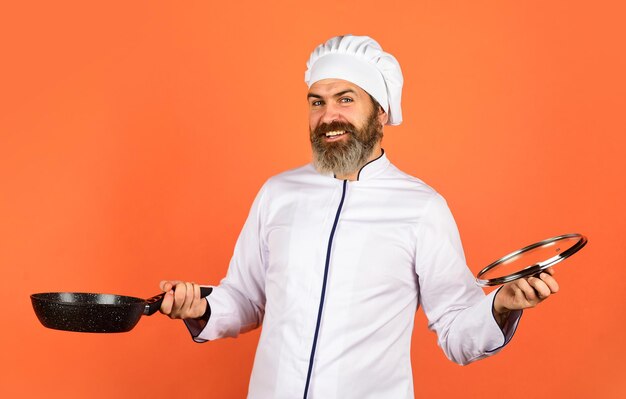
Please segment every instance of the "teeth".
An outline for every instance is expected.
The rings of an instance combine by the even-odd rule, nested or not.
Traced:
[[[344,131],[331,131],[326,133],[326,137],[331,137],[343,134],[346,132]]]

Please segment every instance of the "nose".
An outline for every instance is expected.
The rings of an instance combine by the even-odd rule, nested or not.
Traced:
[[[326,123],[326,124],[330,123],[334,121],[338,121],[342,119],[342,116],[340,112],[339,107],[331,103],[332,104],[327,104],[324,109],[324,111],[320,119],[320,123]]]

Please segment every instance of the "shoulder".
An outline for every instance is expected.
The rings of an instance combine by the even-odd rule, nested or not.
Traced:
[[[385,185],[394,190],[403,194],[403,195],[421,203],[425,206],[432,202],[441,203],[441,202],[445,203],[445,200],[441,194],[434,188],[422,180],[401,170],[391,163],[382,178]]]
[[[328,185],[333,179],[328,176],[323,175],[316,171],[312,164],[306,164],[306,165],[285,171],[269,178],[264,185],[262,189],[274,193],[278,193],[295,190],[302,189],[305,187],[312,187]]]
[[[319,173],[315,169],[312,164],[307,164],[280,173],[269,178],[266,184],[273,184],[271,185],[288,183],[294,181],[307,180],[319,176]]]

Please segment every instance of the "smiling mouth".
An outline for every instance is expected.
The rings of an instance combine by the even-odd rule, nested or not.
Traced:
[[[336,131],[325,132],[325,137],[330,138],[341,136],[349,132],[342,130],[338,130]]]

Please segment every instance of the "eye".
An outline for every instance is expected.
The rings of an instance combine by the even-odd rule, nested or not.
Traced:
[[[350,103],[354,101],[352,98],[348,97],[343,97],[339,99],[339,102],[344,103]]]
[[[313,107],[318,107],[322,105],[324,103],[320,100],[315,100],[310,103],[310,105]]]

